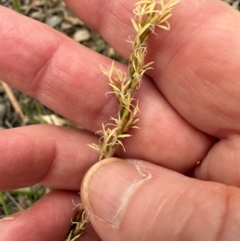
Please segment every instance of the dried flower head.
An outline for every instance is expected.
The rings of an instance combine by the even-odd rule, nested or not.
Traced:
[[[138,111],[139,113],[138,102],[134,98],[135,90],[140,86],[144,73],[151,68],[152,62],[148,63],[145,63],[145,57],[147,53],[147,41],[151,33],[154,33],[156,27],[166,30],[171,29],[168,21],[172,14],[172,8],[180,1],[176,0],[171,0],[166,4],[161,0],[157,1],[153,0],[141,0],[136,3],[136,7],[134,10],[134,17],[131,21],[136,32],[136,36],[134,41],[130,41],[132,45],[132,50],[129,59],[128,70],[128,74],[122,73],[121,70],[117,69],[113,62],[109,71],[101,67],[102,72],[108,77],[109,84],[118,101],[118,116],[115,118],[111,117],[111,123],[102,126],[102,130],[97,134],[101,134],[100,145],[92,144],[89,146],[91,147],[100,153],[99,161],[114,155],[116,149],[119,145],[123,146],[122,139],[131,136],[127,133],[130,128],[136,128],[137,117]]]

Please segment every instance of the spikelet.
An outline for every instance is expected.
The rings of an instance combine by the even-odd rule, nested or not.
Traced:
[[[116,68],[113,61],[110,69],[108,71],[101,66],[102,73],[107,76],[110,86],[118,101],[118,114],[117,118],[110,117],[111,123],[101,125],[102,129],[99,133],[101,137],[100,140],[100,145],[94,144],[88,145],[99,153],[99,160],[101,160],[113,156],[119,144],[123,147],[122,139],[131,136],[127,133],[130,128],[136,128],[136,124],[138,120],[137,116],[139,112],[138,101],[135,100],[134,95],[136,90],[140,85],[144,74],[147,70],[152,69],[153,62],[145,63],[145,57],[147,53],[147,41],[150,35],[155,32],[155,28],[160,28],[165,30],[169,30],[170,26],[168,21],[172,15],[172,10],[179,1],[177,0],[171,0],[166,4],[161,0],[157,1],[153,0],[141,0],[136,3],[136,7],[133,12],[135,16],[131,20],[136,33],[135,39],[130,41],[132,45],[132,50],[129,59],[128,70],[128,74],[122,73],[121,69]]]

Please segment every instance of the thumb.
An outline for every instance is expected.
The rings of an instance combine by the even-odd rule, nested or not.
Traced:
[[[111,158],[102,161],[94,165],[87,173],[83,181],[81,191],[83,204],[91,223],[103,241],[158,241],[162,240],[167,241],[172,241],[179,240],[190,241],[239,240],[240,234],[240,215],[236,216],[239,211],[240,193],[238,189],[211,182],[205,182],[189,178],[177,173],[147,162],[135,160],[122,160],[115,158]]]

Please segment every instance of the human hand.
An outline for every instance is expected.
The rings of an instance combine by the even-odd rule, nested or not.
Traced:
[[[240,33],[238,29],[239,13],[217,0],[207,0],[199,1],[183,0],[175,9],[171,22],[172,30],[150,37],[148,59],[155,61],[154,70],[148,72],[136,96],[140,101],[141,116],[138,125],[141,129],[132,131],[133,136],[125,141],[126,153],[118,149],[119,158],[130,158],[135,160],[126,162],[113,159],[104,160],[93,166],[87,174],[82,185],[82,198],[90,220],[101,239],[105,241],[118,240],[210,240],[238,240],[240,219],[238,203],[240,198],[238,175],[240,115],[238,109],[240,100],[238,79],[240,52],[238,41]],[[0,14],[5,21],[0,21],[1,37],[0,66],[0,78],[12,86],[36,98],[49,107],[83,127],[86,131],[50,126],[29,126],[1,132],[0,190],[5,190],[27,186],[39,182],[58,190],[45,197],[28,210],[20,214],[13,220],[0,222],[0,240],[62,240],[69,227],[69,221],[73,213],[71,200],[78,200],[77,194],[72,190],[77,190],[84,174],[97,159],[97,153],[86,147],[87,143],[97,142],[94,131],[101,129],[101,123],[106,122],[114,113],[117,103],[112,95],[104,96],[109,87],[99,68],[100,63],[107,69],[112,61],[90,51],[42,24],[26,18],[1,7]],[[84,22],[98,30],[113,47],[125,57],[130,53],[130,46],[124,40],[134,32],[130,22],[134,1],[81,1],[81,9],[78,1],[67,1],[67,3]],[[85,235],[82,240],[99,240],[96,236],[89,237]],[[191,178],[183,175],[189,172],[193,173]]]

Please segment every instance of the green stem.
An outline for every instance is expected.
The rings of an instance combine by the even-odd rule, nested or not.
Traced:
[[[9,210],[7,205],[5,201],[5,199],[3,193],[4,192],[0,192],[0,201],[1,201],[4,213],[6,216],[10,215],[10,210]]]
[[[15,9],[18,13],[22,14],[22,11],[21,6],[19,0],[13,0],[13,4]]]

